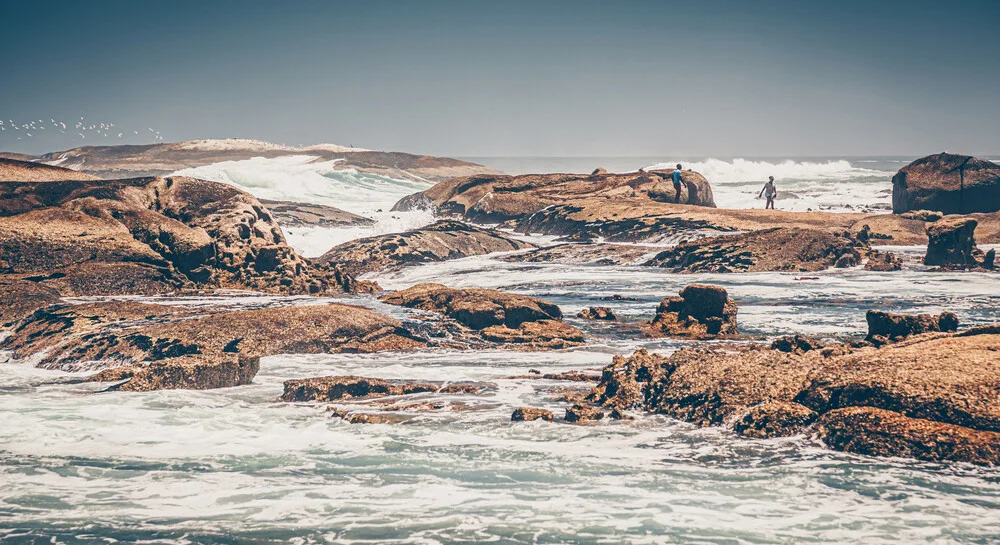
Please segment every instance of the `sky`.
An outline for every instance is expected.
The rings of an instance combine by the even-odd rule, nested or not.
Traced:
[[[157,131],[165,141],[238,137],[295,145],[329,142],[368,148],[450,156],[600,156],[757,157],[899,155],[916,156],[943,151],[995,156],[1000,150],[1000,2],[958,1],[621,1],[335,1],[173,0],[167,2],[3,0],[0,55],[8,75],[0,83],[0,120],[7,125],[37,120],[114,124],[107,136],[70,130],[1,131],[0,150],[39,153],[95,144],[152,143]]]

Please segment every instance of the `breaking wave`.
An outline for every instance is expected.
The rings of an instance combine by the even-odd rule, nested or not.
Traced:
[[[884,171],[858,167],[846,160],[832,160],[824,162],[816,162],[787,160],[778,162],[758,161],[737,158],[729,161],[710,158],[704,161],[683,163],[684,169],[691,169],[701,173],[712,182],[748,182],[765,181],[771,175],[777,179],[810,180],[843,180],[861,177],[880,177],[892,174]],[[672,168],[674,163],[659,163],[647,167],[647,170]]]

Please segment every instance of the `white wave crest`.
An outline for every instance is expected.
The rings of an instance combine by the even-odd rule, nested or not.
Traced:
[[[834,160],[823,162],[794,161],[788,160],[777,162],[757,161],[738,158],[728,161],[711,158],[704,161],[683,163],[683,168],[699,172],[711,182],[736,182],[763,181],[772,175],[778,180],[784,179],[803,180],[842,180],[861,177],[884,176],[889,173],[877,170],[856,167],[846,160]],[[674,168],[675,163],[658,163],[647,167],[647,170],[666,169]]]

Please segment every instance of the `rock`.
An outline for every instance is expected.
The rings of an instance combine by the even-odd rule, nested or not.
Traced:
[[[571,423],[584,423],[602,420],[605,416],[604,412],[597,408],[583,405],[576,404],[571,407],[566,409],[565,420]]]
[[[366,226],[375,225],[375,220],[330,206],[308,203],[285,201],[277,201],[261,199],[260,201],[271,213],[275,221],[286,230],[290,227],[339,227]]]
[[[603,407],[621,410],[645,407],[647,388],[649,384],[660,380],[664,374],[663,366],[666,360],[661,356],[649,353],[644,349],[640,349],[627,359],[621,356],[615,356],[610,364],[603,369],[599,382],[586,396],[585,400]]]
[[[613,321],[617,319],[616,315],[609,307],[588,307],[590,308],[580,311],[576,316],[583,319]]]
[[[924,261],[924,265],[952,268],[971,268],[982,265],[985,260],[983,253],[977,248],[974,236],[974,232],[978,222],[974,219],[962,216],[950,216],[928,225],[926,231],[928,238],[928,248]]]
[[[313,156],[329,165],[333,170],[350,170],[398,179],[407,179],[419,182],[447,180],[454,177],[498,172],[487,167],[455,159],[370,150],[327,144],[298,147],[286,146],[246,139],[202,140],[141,145],[86,146],[43,155],[39,160],[69,165],[104,178],[116,178],[140,176],[161,176],[184,169],[208,165],[226,161],[244,161],[256,158],[274,158],[295,155]]]
[[[776,350],[787,353],[802,353],[814,350],[824,349],[824,345],[814,338],[800,335],[782,337],[774,340],[770,346],[771,350]]]
[[[744,437],[763,438],[784,437],[800,433],[813,423],[818,415],[815,411],[796,403],[782,402],[773,402],[754,406],[734,423],[734,431]]]
[[[486,341],[526,345],[541,348],[561,348],[576,345],[583,342],[583,335],[578,329],[561,322],[562,314],[558,306],[537,298],[485,289],[454,289],[438,284],[418,284],[407,289],[385,295],[379,299],[386,303],[440,313],[473,330],[477,330]]]
[[[866,316],[868,327],[868,332],[866,340],[878,346],[890,342],[897,342],[911,336],[932,332],[952,332],[958,329],[958,319],[953,313],[947,312],[935,317],[928,314],[914,315],[905,315],[890,313],[882,311],[868,310]]]
[[[407,395],[419,393],[478,393],[483,387],[479,385],[467,384],[444,385],[440,383],[387,380],[355,376],[327,376],[313,378],[290,380],[284,381],[284,391],[281,397],[281,401],[294,402],[372,399],[382,397]]]
[[[456,216],[478,223],[493,223],[526,218],[551,205],[563,204],[589,198],[624,198],[649,203],[661,198],[668,192],[672,203],[674,195],[669,171],[636,172],[624,174],[595,173],[591,175],[569,174],[531,174],[515,176],[497,175],[481,175],[456,178],[442,182],[421,193],[422,197],[408,196],[393,206],[397,210],[412,209],[430,202],[436,214],[442,216]],[[694,171],[685,171],[683,175],[684,185],[681,202],[693,205],[715,207],[710,184],[704,177]]]
[[[849,407],[828,412],[821,417],[816,426],[819,437],[830,447],[836,450],[870,456],[908,457],[935,462],[963,462],[981,465],[1000,465],[1000,433],[980,430],[918,418],[906,417],[896,412],[870,407]]]
[[[64,295],[153,294],[196,288],[233,288],[297,294],[336,293],[355,290],[355,280],[336,266],[316,266],[298,256],[286,242],[279,227],[270,214],[253,196],[230,185],[181,177],[100,181],[0,182],[0,273],[18,275],[60,275],[53,285]]]
[[[646,261],[649,255],[656,253],[661,248],[652,246],[613,244],[592,244],[564,243],[501,257],[499,259],[509,262],[528,263],[555,263],[609,265],[622,265],[637,264]]]
[[[108,390],[139,392],[168,389],[195,389],[199,390],[229,387],[250,384],[260,367],[259,357],[247,357],[211,358],[199,356],[186,356],[166,361],[153,362],[146,365],[133,365],[105,370],[89,378],[88,382],[106,382],[126,380],[112,387]]]
[[[596,168],[591,174],[591,176],[595,176],[608,174],[607,170],[603,168]]]
[[[98,177],[74,170],[35,162],[10,158],[0,158],[0,182],[16,181],[21,182],[42,182],[72,180],[99,180]]]
[[[1000,166],[987,160],[967,156],[942,153],[921,158],[902,168],[893,178],[893,212],[897,214],[917,210],[939,210],[945,214],[962,214],[978,212],[995,212],[1000,210]]]
[[[531,421],[540,419],[546,421],[551,422],[554,420],[554,416],[552,412],[544,409],[536,408],[523,407],[521,408],[517,408],[512,414],[511,421]]]
[[[362,413],[337,410],[330,411],[332,417],[340,418],[352,424],[394,424],[406,422],[413,417],[389,413]]]
[[[40,309],[56,303],[61,299],[57,291],[40,285],[36,282],[25,280],[0,280],[0,329],[8,328]]]
[[[865,264],[864,270],[869,271],[883,272],[898,271],[902,269],[902,259],[896,257],[893,253],[874,250],[869,253],[868,261]]]
[[[934,222],[944,217],[943,213],[938,211],[920,210],[914,210],[912,211],[904,212],[899,215],[903,218],[917,220],[925,222]]]
[[[495,230],[481,228],[455,221],[440,221],[432,225],[398,234],[383,235],[351,241],[333,248],[316,260],[320,262],[337,264],[353,275],[391,270],[410,265],[442,261],[492,253],[534,248],[534,245],[510,238]]]
[[[706,238],[680,244],[658,254],[644,265],[665,268],[676,273],[794,271],[809,272],[825,270],[833,266],[841,267],[856,266],[860,261],[862,251],[867,249],[867,244],[850,235],[823,230],[808,230],[793,228],[776,228],[746,233]]]
[[[681,290],[680,297],[668,297],[661,302],[649,327],[649,334],[700,337],[738,334],[737,325],[737,305],[728,295],[727,291],[722,287],[710,285],[692,284]]]

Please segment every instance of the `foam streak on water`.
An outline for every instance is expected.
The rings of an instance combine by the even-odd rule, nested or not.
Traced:
[[[673,275],[657,269],[505,263],[490,256],[413,267],[378,279],[389,289],[435,280],[449,285],[499,287],[555,300],[591,340],[586,348],[548,353],[430,351],[363,355],[276,356],[265,358],[253,385],[222,390],[100,394],[100,385],[78,382],[80,376],[14,364],[0,366],[0,542],[94,543],[103,538],[151,543],[674,543],[988,543],[1000,533],[1000,470],[861,457],[828,451],[807,437],[765,441],[743,440],[722,429],[700,429],[660,416],[586,426],[508,422],[515,406],[543,406],[561,415],[566,405],[556,400],[560,388],[579,384],[506,378],[529,370],[596,369],[641,345],[666,354],[687,343],[668,340],[651,341],[571,317],[576,310],[595,304],[609,305],[628,322],[648,318],[660,299],[695,281],[721,283],[740,303],[741,330],[766,337],[796,331],[829,338],[862,333],[865,308],[929,312],[951,309],[967,324],[1000,320],[993,276],[982,274],[917,274],[912,268],[891,274],[841,270],[801,276],[779,273],[736,275]],[[497,389],[481,396],[417,397],[468,403],[468,410],[415,413],[407,423],[392,425],[352,425],[325,415],[325,405],[278,403],[284,379],[332,374],[494,383]],[[223,302],[235,307],[324,302],[300,298],[245,296],[234,292]],[[350,299],[408,320],[413,313],[362,297]],[[153,299],[157,302],[204,306],[211,298]],[[603,301],[612,294],[634,297],[639,301]]]

